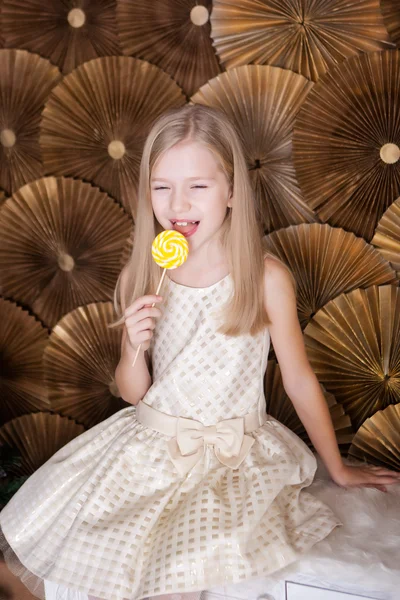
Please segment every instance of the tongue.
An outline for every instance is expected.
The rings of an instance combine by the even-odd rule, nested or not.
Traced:
[[[176,224],[174,225],[174,229],[179,232],[183,234],[185,234],[196,228],[197,224],[198,223],[191,223],[185,226],[180,226]]]

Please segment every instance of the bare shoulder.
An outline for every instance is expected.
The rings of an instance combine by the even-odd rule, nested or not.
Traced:
[[[275,288],[282,289],[294,289],[294,283],[293,278],[288,268],[277,258],[269,254],[264,260],[264,282],[265,290],[271,291]]]

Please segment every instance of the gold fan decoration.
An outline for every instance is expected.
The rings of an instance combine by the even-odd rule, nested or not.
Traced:
[[[53,88],[62,78],[60,71],[47,60],[23,50],[8,50],[2,49],[0,53],[0,104],[1,108],[0,119],[0,187],[8,193],[15,191],[21,186],[44,175],[44,171],[41,158],[39,142],[39,127],[42,108]]]
[[[343,406],[357,429],[373,414],[389,405],[398,403],[400,398],[400,289],[392,284],[383,286],[373,286],[364,290],[358,289],[334,299],[318,312],[305,329],[304,335],[308,356],[312,367],[318,378]]]
[[[53,92],[43,112],[40,138],[46,171],[58,175],[70,175],[91,181],[135,212],[139,168],[144,141],[155,118],[169,108],[180,106],[185,103],[185,97],[175,82],[158,68],[146,62],[131,57],[106,57],[93,60],[80,66],[63,81]]]
[[[6,47],[27,49],[49,59],[54,64],[58,65],[64,73],[68,73],[80,64],[100,56],[120,54],[120,49],[116,29],[115,8],[116,0],[24,0],[20,3],[13,0],[2,0],[1,28]]]
[[[93,426],[128,405],[121,398],[114,380],[115,369],[119,361],[122,330],[118,328],[109,328],[109,325],[115,318],[111,301],[106,303],[95,303],[80,307],[63,317],[53,330],[47,347],[44,354],[45,377],[48,385],[51,409],[58,413],[72,418],[88,427]]]
[[[10,447],[18,449],[21,456],[21,466],[12,468],[13,473],[17,475],[30,475],[41,466],[62,447],[70,441],[85,431],[84,427],[70,419],[59,415],[41,412],[22,416],[11,420],[0,428],[0,444],[5,444]]]
[[[48,340],[48,332],[33,316],[13,302],[0,298],[0,355],[1,367],[0,390],[0,425],[16,417],[28,412],[43,410],[48,410],[49,406],[47,395],[43,379],[42,358],[45,347]]]
[[[268,231],[304,222],[314,222],[316,218],[313,212],[304,201],[297,183],[292,162],[292,127],[297,113],[303,103],[313,84],[300,75],[276,67],[262,66],[244,66],[219,75],[201,88],[191,99],[193,103],[211,106],[219,109],[226,113],[242,137],[247,162],[256,195],[259,217],[264,227]]]
[[[375,235],[370,243],[376,246],[384,258],[389,261],[397,273],[397,276],[400,277],[400,198],[398,198],[387,210],[381,218],[375,231]]]
[[[293,137],[294,159],[298,181],[306,199],[322,220],[351,231],[370,242],[373,235],[377,222],[388,207],[400,194],[400,51],[386,51],[352,58],[325,75],[309,94],[297,116]]]
[[[395,470],[400,471],[400,404],[389,406],[383,410],[377,412],[370,418],[365,421],[355,435],[349,451],[349,456]]]
[[[111,299],[120,269],[121,254],[131,227],[131,221],[121,207],[103,192],[87,183],[74,179],[47,177],[26,185],[5,202],[0,213],[0,278],[2,293],[29,305],[47,326],[51,327],[65,314],[77,306],[91,302]]]
[[[134,233],[134,227],[132,227],[132,229],[131,233],[125,243],[121,257],[121,263],[120,261],[121,270],[127,263],[132,254],[133,247]]]
[[[400,8],[398,0],[380,0],[380,4],[383,17],[386,26],[392,40],[396,43],[397,47],[400,47]]]
[[[0,190],[0,208],[4,202],[5,201],[7,197],[6,193],[2,190]]]
[[[385,28],[380,10],[379,0],[304,0],[300,1],[286,0],[214,0],[214,7],[211,19],[214,44],[221,61],[228,69],[249,63],[274,65],[299,73],[308,78],[315,81],[329,69],[345,59],[361,51],[368,52],[394,47]]]
[[[118,0],[117,9],[118,31],[124,54],[135,56],[147,60],[163,69],[172,76],[188,95],[192,94],[202,85],[222,71],[212,44],[209,19],[212,8],[212,0],[153,0],[146,2],[133,2],[129,0]]]
[[[295,277],[297,284],[297,297],[299,320],[303,328],[319,309],[335,297],[357,288],[396,282],[396,273],[379,252],[361,238],[338,228],[333,228],[325,224],[306,224],[286,228],[272,233],[264,239],[266,249],[286,263]]]
[[[312,449],[313,445],[303,425],[296,412],[292,402],[286,393],[283,384],[279,365],[273,360],[269,360],[266,372],[264,384],[266,403],[266,412],[279,421],[295,433]],[[333,394],[329,393],[321,386],[330,411],[331,416],[338,443],[342,453],[347,452],[353,438],[354,433],[350,418],[345,412],[342,405],[337,403]]]

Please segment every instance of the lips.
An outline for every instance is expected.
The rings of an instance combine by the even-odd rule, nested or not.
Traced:
[[[178,232],[183,234],[185,237],[189,237],[195,233],[201,221],[191,221],[181,219],[183,220],[172,220],[171,222],[174,230],[178,231]]]

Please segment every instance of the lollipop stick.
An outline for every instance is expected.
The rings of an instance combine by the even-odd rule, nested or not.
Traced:
[[[159,293],[164,280],[167,269],[164,269],[159,283],[156,291],[156,295],[160,294]],[[141,349],[142,344],[141,343],[137,349],[136,354],[134,358],[134,360],[132,364],[132,368],[135,366],[139,353]],[[154,303],[151,305],[152,309],[155,305],[155,303]]]

